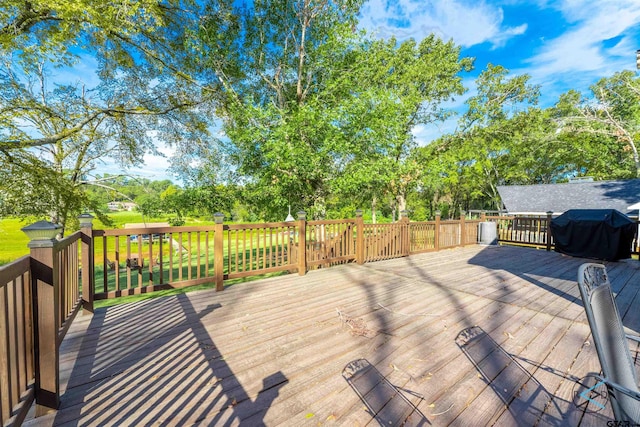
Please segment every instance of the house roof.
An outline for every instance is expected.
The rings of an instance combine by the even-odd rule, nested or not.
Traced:
[[[630,180],[583,182],[554,184],[497,186],[505,209],[510,213],[542,213],[550,211],[557,213],[561,213],[571,209],[615,209],[625,214],[638,215],[638,209],[628,209],[640,201],[640,179]]]

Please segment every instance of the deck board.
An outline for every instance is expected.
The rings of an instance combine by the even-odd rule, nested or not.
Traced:
[[[355,360],[365,359],[421,411],[412,423],[438,426],[453,425],[520,425],[538,422],[542,426],[605,425],[611,409],[584,413],[585,404],[575,397],[576,381],[600,369],[575,281],[578,266],[586,260],[528,248],[473,246],[360,265],[350,264],[309,272],[306,276],[288,275],[227,287],[224,292],[201,291],[96,310],[96,314],[77,317],[61,347],[62,400],[57,413],[26,421],[26,425],[294,425],[378,425],[383,416],[402,418],[405,408],[382,385],[371,384],[370,399],[383,399],[368,408],[342,374],[346,365]],[[640,264],[632,261],[606,263],[625,325],[631,331],[640,331]],[[473,327],[484,334],[482,344],[472,356],[460,344],[460,333]],[[369,409],[380,411],[378,418]]]

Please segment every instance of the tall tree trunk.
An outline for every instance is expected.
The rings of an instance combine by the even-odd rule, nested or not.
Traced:
[[[377,197],[374,195],[372,199],[371,205],[372,211],[372,223],[375,224],[377,223],[376,218],[377,201]]]
[[[390,204],[392,216],[392,222],[396,222],[396,215],[397,205],[397,201],[395,198],[391,198]]]
[[[406,201],[405,194],[403,193],[401,193],[396,197],[398,213],[406,210]]]

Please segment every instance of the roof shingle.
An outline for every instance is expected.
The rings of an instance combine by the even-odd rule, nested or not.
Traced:
[[[570,209],[615,209],[626,214],[637,215],[639,211],[627,209],[632,205],[640,201],[640,179],[604,181],[552,184],[498,186],[498,191],[501,197],[503,205],[509,213],[542,213],[550,211],[557,213],[561,213]]]

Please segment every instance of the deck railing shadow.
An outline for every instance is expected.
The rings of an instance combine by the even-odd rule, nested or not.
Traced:
[[[68,384],[67,391],[62,397],[61,408],[66,410],[57,412],[54,425],[82,420],[90,425],[109,423],[115,425],[142,425],[155,420],[174,425],[197,421],[212,425],[251,420],[252,425],[260,424],[264,415],[288,380],[281,371],[263,378],[263,387],[253,400],[207,331],[202,319],[220,308],[221,304],[212,304],[198,310],[186,295],[178,295],[153,304],[137,303],[96,310],[87,330],[75,343],[71,339],[66,345],[77,346],[78,355],[70,377],[77,382]],[[110,322],[110,318],[116,318],[117,322]]]
[[[575,265],[571,263],[565,264],[564,268],[558,269],[550,263],[548,267],[543,270],[536,270],[531,268],[532,264],[539,268],[539,264],[532,261],[534,257],[551,256],[546,252],[541,252],[531,249],[526,251],[527,257],[523,259],[521,263],[506,262],[499,256],[500,246],[488,246],[469,260],[470,264],[484,267],[491,270],[504,270],[537,286],[556,295],[560,296],[573,302],[580,299],[580,296],[577,288],[576,279],[577,270],[581,261],[576,258]],[[562,281],[569,281],[573,282],[571,286],[567,287],[556,287],[536,279],[535,275],[543,275],[551,279]]]
[[[577,274],[579,266],[585,262],[600,262],[607,265],[613,292],[616,296],[616,303],[623,319],[624,326],[636,332],[640,332],[640,314],[632,308],[640,302],[640,288],[637,284],[640,280],[640,265],[632,260],[610,261],[600,261],[532,250],[527,250],[527,258],[521,263],[504,263],[499,255],[500,247],[494,246],[489,246],[470,259],[471,264],[481,266],[491,270],[504,270],[540,288],[581,307],[583,306],[577,285]],[[540,268],[538,263],[534,269],[528,260],[541,256],[554,256],[566,258],[562,268],[558,268],[551,262]],[[581,313],[579,318],[586,322],[586,318]]]

